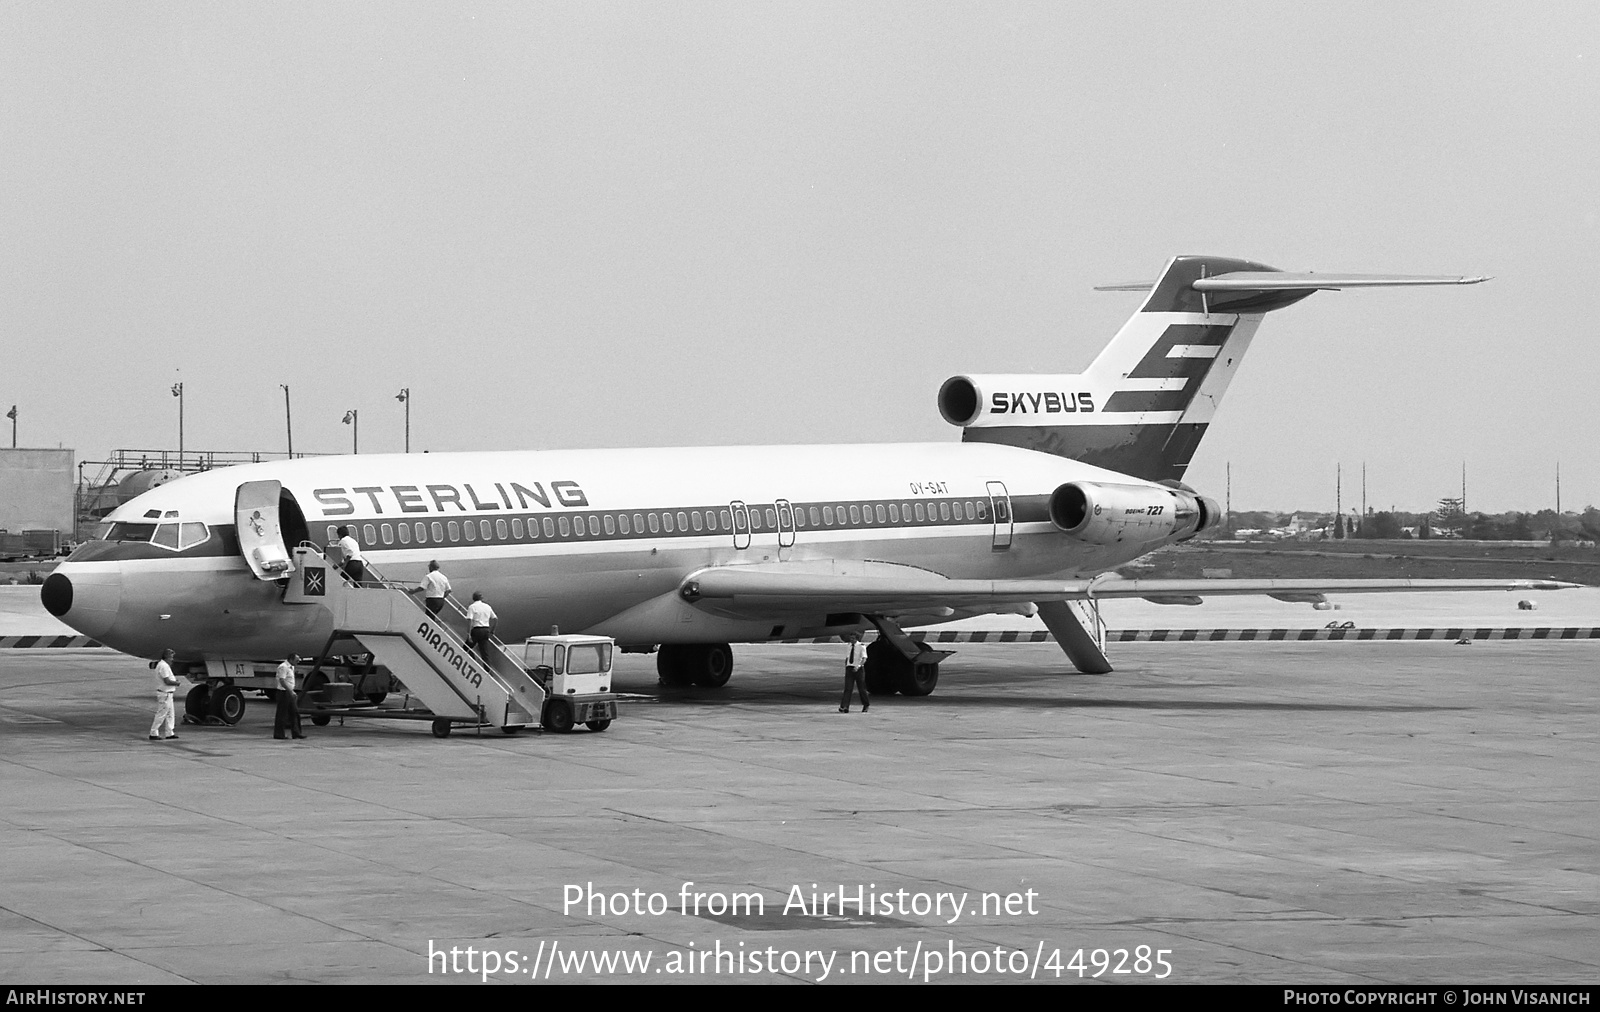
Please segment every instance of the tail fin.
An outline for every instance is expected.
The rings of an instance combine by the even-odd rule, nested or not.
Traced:
[[[1297,302],[1318,290],[1363,287],[1476,283],[1487,278],[1288,273],[1245,260],[1187,255],[1169,261],[1157,282],[1107,286],[1105,290],[1149,290],[1146,300],[1083,374],[1068,376],[956,376],[941,387],[938,406],[947,421],[964,427],[963,441],[1002,443],[1050,453],[1153,481],[1180,481],[1265,313]]]

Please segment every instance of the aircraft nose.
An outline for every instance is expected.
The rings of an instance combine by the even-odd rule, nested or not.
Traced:
[[[100,637],[111,629],[120,606],[121,586],[120,574],[112,572],[77,572],[70,575],[59,570],[48,577],[41,588],[41,600],[47,611],[78,631],[90,637]]]

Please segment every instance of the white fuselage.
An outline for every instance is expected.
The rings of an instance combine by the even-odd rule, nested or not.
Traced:
[[[709,566],[768,565],[821,573],[858,574],[876,566],[912,567],[951,578],[1075,577],[1105,571],[1151,549],[1151,544],[1092,545],[1065,535],[1050,522],[1046,505],[1053,490],[1069,480],[1146,483],[1068,459],[1002,445],[966,443],[497,452],[319,457],[225,468],[172,481],[123,505],[107,519],[113,523],[204,523],[208,541],[188,548],[94,540],[56,570],[72,582],[62,620],[114,648],[146,657],[172,646],[184,658],[280,658],[291,651],[315,655],[331,633],[320,610],[284,606],[279,585],[256,578],[237,547],[234,494],[244,482],[276,479],[305,515],[304,537],[319,546],[331,542],[338,526],[349,525],[374,573],[387,580],[417,581],[436,560],[462,600],[479,591],[500,615],[500,638],[511,640],[551,630],[605,634],[628,644],[743,642],[802,635],[855,622],[822,609],[733,620],[695,609],[675,593],[687,575]],[[750,522],[738,530],[741,505]]]

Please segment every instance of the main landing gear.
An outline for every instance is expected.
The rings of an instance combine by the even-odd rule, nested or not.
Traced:
[[[732,649],[729,644],[663,644],[657,652],[657,667],[660,683],[669,686],[694,685],[711,688],[720,688],[728,682],[733,669]]]
[[[186,716],[196,723],[218,722],[231,726],[239,723],[246,711],[246,701],[240,688],[230,684],[218,684],[214,686],[208,683],[194,685],[186,695],[184,705]]]
[[[908,696],[925,696],[934,692],[938,679],[938,660],[915,662],[905,656],[885,639],[879,638],[867,646],[865,665],[865,682],[868,693],[875,695],[899,693]]]

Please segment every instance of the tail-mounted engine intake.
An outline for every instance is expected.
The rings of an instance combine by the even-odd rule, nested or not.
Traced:
[[[1059,425],[1076,415],[1098,411],[1094,393],[1082,375],[974,375],[952,377],[945,381],[938,393],[938,408],[945,421],[960,427],[984,426]]]
[[[1181,541],[1217,527],[1223,520],[1222,511],[1215,501],[1188,491],[1157,486],[1080,482],[1071,482],[1057,487],[1049,503],[1051,520],[1061,531],[1091,544],[1108,545],[1123,543],[1145,544],[1163,541]]]

